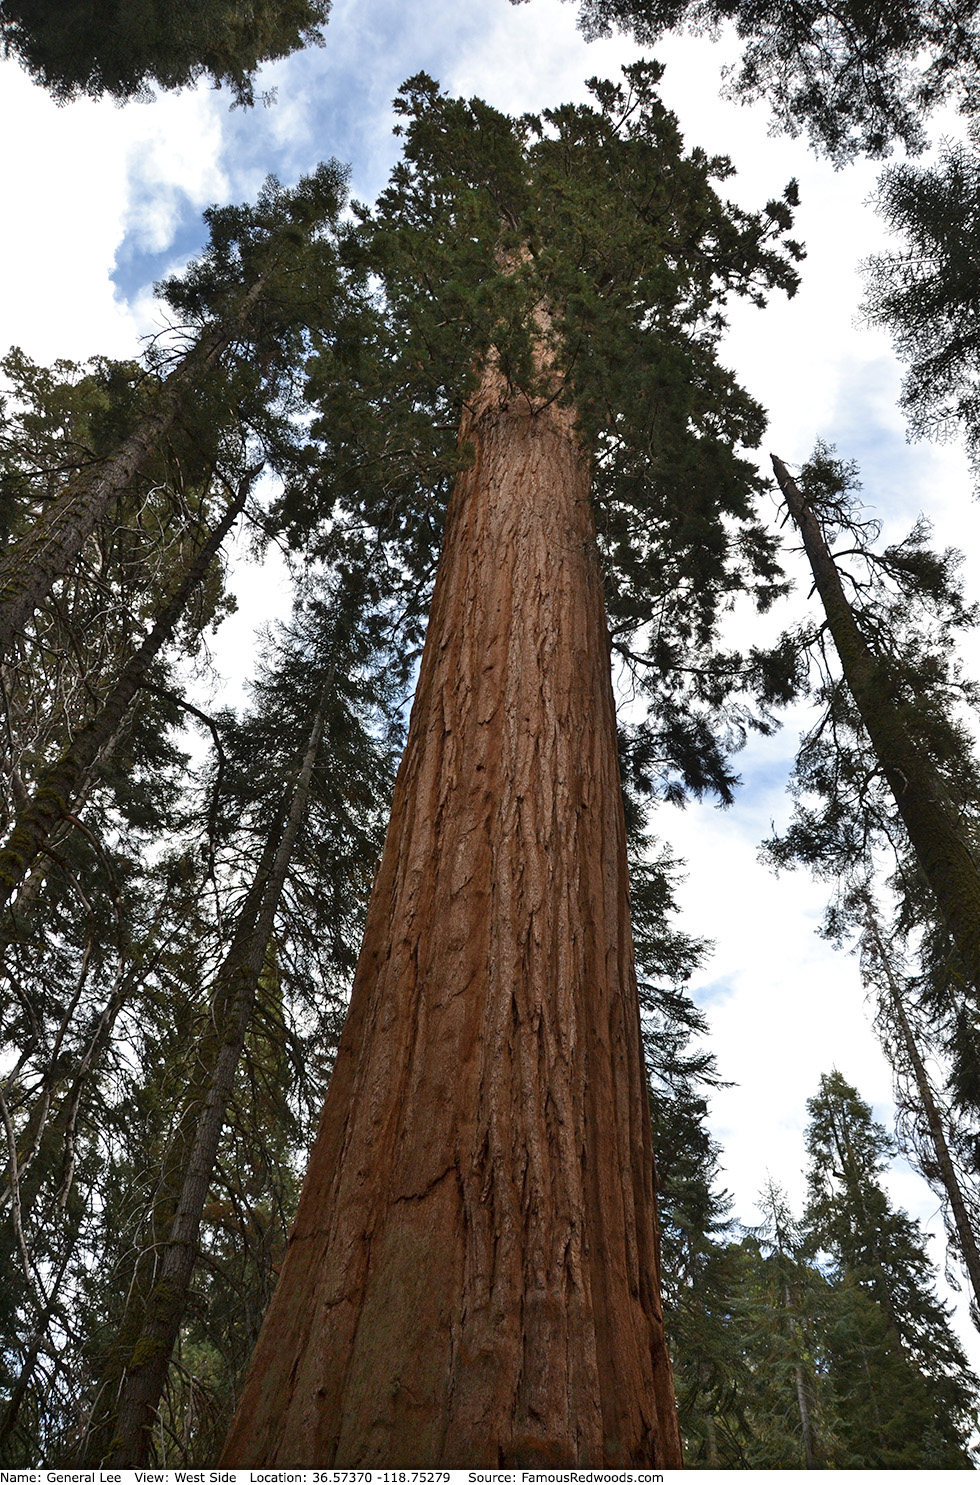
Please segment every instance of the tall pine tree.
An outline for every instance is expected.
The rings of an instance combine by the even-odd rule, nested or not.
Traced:
[[[892,1205],[883,1183],[885,1162],[895,1147],[854,1088],[836,1071],[822,1077],[818,1094],[808,1102],[809,1197],[804,1222],[815,1249],[828,1255],[837,1282],[852,1289],[860,1304],[838,1326],[834,1372],[851,1451],[859,1455],[865,1468],[974,1468],[967,1444],[976,1420],[976,1381],[950,1328],[948,1313],[936,1296],[923,1234],[914,1221]],[[860,1317],[861,1300],[871,1300],[875,1309]],[[864,1339],[852,1334],[856,1317]]]

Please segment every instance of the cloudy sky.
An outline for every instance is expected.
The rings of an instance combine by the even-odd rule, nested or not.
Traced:
[[[549,0],[514,7],[505,0],[425,0],[335,0],[325,45],[265,69],[258,84],[276,100],[250,111],[230,110],[228,95],[203,87],[124,107],[85,100],[59,109],[12,62],[0,63],[0,195],[6,220],[0,239],[0,351],[17,344],[38,361],[132,355],[159,322],[151,284],[186,261],[202,243],[201,212],[209,204],[251,199],[270,171],[287,183],[331,155],[351,164],[353,194],[370,200],[382,186],[396,154],[390,101],[404,78],[425,69],[452,92],[478,95],[515,114],[585,97],[588,76],[613,76],[637,51],[621,37],[587,45],[575,28],[576,6]],[[800,293],[761,312],[739,305],[733,313],[725,357],[771,415],[766,447],[790,462],[804,460],[820,436],[861,465],[866,498],[892,538],[904,533],[921,510],[936,523],[936,540],[980,555],[980,517],[958,446],[909,445],[896,404],[902,377],[886,336],[860,326],[861,260],[888,242],[870,203],[878,168],[865,162],[836,173],[797,140],[769,137],[766,110],[739,108],[718,96],[730,43],[675,37],[656,49],[667,68],[662,90],[690,143],[730,154],[739,174],[725,189],[743,206],[757,207],[797,176],[803,196],[795,233],[808,247]],[[744,789],[726,813],[709,806],[665,811],[658,828],[688,864],[682,896],[686,926],[717,946],[695,989],[711,1020],[713,1048],[729,1087],[714,1098],[713,1126],[723,1149],[724,1177],[742,1221],[758,1220],[753,1201],[768,1174],[784,1184],[798,1207],[803,1196],[805,1102],[823,1072],[836,1065],[890,1123],[890,1072],[875,1044],[854,962],[817,938],[825,891],[797,873],[775,879],[755,860],[759,841],[789,816],[785,784],[801,718],[772,739],[754,742],[739,759]],[[222,636],[217,654],[234,696],[248,671],[254,623],[283,611],[288,601],[283,575],[270,565]],[[936,1200],[915,1172],[899,1165],[891,1176],[894,1196],[935,1231]],[[960,1329],[978,1363],[977,1336],[964,1321]],[[979,559],[967,570],[977,597]]]

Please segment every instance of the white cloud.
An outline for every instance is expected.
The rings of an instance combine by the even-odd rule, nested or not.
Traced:
[[[223,113],[227,112],[227,96],[200,86],[194,89],[162,96],[151,105],[127,105],[132,114],[125,132],[124,166],[127,177],[127,204],[124,220],[125,231],[134,237],[134,245],[143,252],[161,253],[171,245],[187,205],[199,212],[207,205],[226,196],[229,182],[221,164]]]
[[[87,101],[59,110],[12,61],[0,62],[0,136],[8,143],[0,157],[0,194],[6,206],[6,228],[0,239],[0,275],[5,288],[0,314],[0,349],[18,343],[35,358],[48,361],[58,356],[83,358],[97,350],[126,355],[132,348],[133,328],[125,311],[115,303],[109,277],[127,206],[125,171],[120,166],[125,144],[118,111]]]
[[[95,354],[132,355],[146,322],[117,296],[111,277],[121,245],[130,233],[141,251],[165,252],[178,228],[181,203],[189,202],[195,213],[223,192],[221,109],[227,109],[227,97],[201,88],[163,97],[152,104],[81,100],[60,108],[11,60],[0,62],[0,136],[17,146],[5,148],[0,159],[0,196],[6,204],[7,229],[0,239],[0,272],[6,290],[0,310],[0,350],[17,343],[37,360],[82,359]]]

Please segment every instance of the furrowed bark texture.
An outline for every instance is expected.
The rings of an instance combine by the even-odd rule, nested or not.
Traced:
[[[223,1455],[225,1465],[462,1467],[681,1464],[672,1383],[661,1318],[650,1128],[628,910],[627,864],[607,638],[587,472],[567,409],[507,400],[504,385],[489,373],[462,430],[476,454],[453,493],[415,703],[344,1033],[282,1274]]]
[[[892,698],[889,683],[856,623],[820,525],[782,461],[772,455],[772,463],[789,510],[800,531],[844,675],[919,862],[975,993],[980,996],[980,867],[944,801],[941,781],[929,758],[916,746],[906,727],[900,705]]]

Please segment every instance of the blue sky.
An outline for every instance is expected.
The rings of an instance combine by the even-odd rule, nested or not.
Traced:
[[[253,198],[268,172],[288,182],[331,155],[351,164],[353,193],[369,200],[382,187],[397,150],[390,101],[404,78],[425,69],[454,92],[479,94],[506,111],[534,110],[585,95],[588,75],[611,75],[637,51],[620,37],[587,46],[575,28],[575,6],[547,0],[514,7],[505,0],[426,0],[335,0],[325,45],[264,70],[257,90],[276,90],[272,106],[229,111],[227,94],[200,87],[147,104],[77,103],[58,110],[11,62],[0,63],[0,136],[17,142],[0,157],[0,190],[8,223],[0,241],[0,351],[15,342],[38,359],[132,354],[160,321],[151,284],[187,261],[204,240],[200,213],[209,204]],[[819,435],[862,464],[865,496],[894,538],[923,510],[935,520],[938,540],[980,555],[980,521],[959,447],[908,446],[896,402],[902,377],[886,336],[860,326],[861,260],[888,241],[869,204],[878,170],[868,163],[838,172],[812,158],[802,141],[770,138],[765,111],[740,109],[719,97],[720,73],[731,44],[683,37],[656,49],[667,66],[663,90],[690,143],[731,154],[739,174],[726,188],[742,205],[759,206],[797,175],[803,197],[797,226],[808,247],[801,292],[792,302],[776,299],[766,312],[736,306],[725,355],[772,416],[765,447],[794,462],[805,458]],[[714,1100],[714,1128],[725,1149],[725,1179],[743,1221],[756,1221],[753,1199],[769,1173],[801,1200],[805,1100],[835,1062],[887,1118],[891,1077],[871,1034],[855,964],[816,937],[826,891],[797,872],[775,879],[755,859],[759,841],[788,810],[784,785],[799,725],[791,719],[775,739],[754,739],[737,764],[745,782],[738,802],[724,813],[708,805],[664,813],[658,828],[689,865],[681,895],[689,930],[715,940],[717,950],[700,983],[723,1076],[734,1083]],[[215,648],[224,674],[239,679],[249,671],[253,623],[282,611],[288,596],[276,563],[249,577],[249,607],[225,625]],[[919,1178],[900,1168],[892,1178],[895,1195],[922,1219],[932,1219],[937,1203]],[[744,616],[735,616],[733,636],[746,632]],[[976,594],[980,559],[970,569]]]

